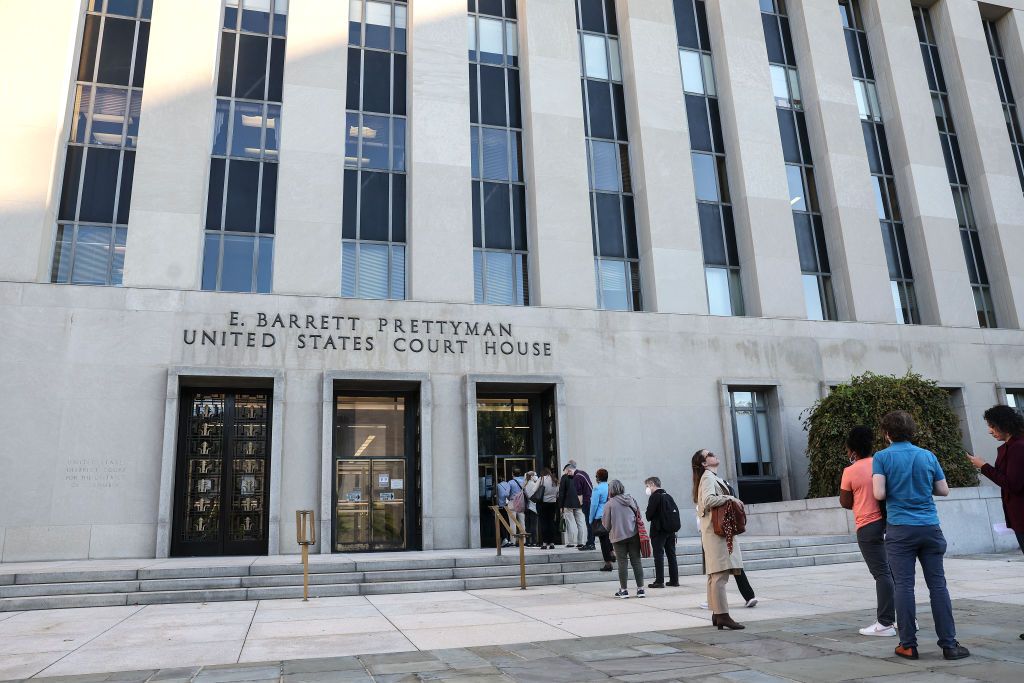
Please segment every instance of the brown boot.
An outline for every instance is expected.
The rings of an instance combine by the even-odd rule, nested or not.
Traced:
[[[712,625],[717,626],[718,630],[723,630],[723,628],[727,628],[731,630],[741,630],[746,627],[734,621],[727,612],[722,614],[712,614]]]

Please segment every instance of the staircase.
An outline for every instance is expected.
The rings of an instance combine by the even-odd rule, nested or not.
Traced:
[[[17,564],[0,565],[0,612],[60,608],[292,598],[302,597],[302,565],[297,556],[241,558],[185,558],[169,560],[147,560],[56,562],[44,567],[34,563],[20,571]],[[519,586],[518,548],[504,549],[502,557],[487,549],[375,554],[319,555],[310,557],[310,597],[469,590]],[[741,542],[746,570],[758,570],[857,562],[861,559],[854,535],[806,537],[743,537]],[[614,574],[598,571],[602,563],[599,551],[587,552],[564,548],[552,551],[526,549],[527,586],[571,584],[611,580]],[[701,548],[698,539],[686,538],[676,544],[680,575],[701,574]],[[650,569],[653,560],[644,560],[644,566]]]

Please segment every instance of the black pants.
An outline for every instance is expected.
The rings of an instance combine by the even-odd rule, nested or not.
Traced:
[[[556,502],[543,502],[538,504],[538,511],[540,530],[540,542],[544,544],[556,544],[561,542],[558,527],[558,506]]]
[[[664,584],[664,561],[667,556],[670,583],[678,583],[679,577],[676,553],[676,538],[675,533],[658,533],[651,536],[653,551],[656,583]]]
[[[613,555],[613,548],[607,533],[597,536],[598,540],[599,540],[603,559],[606,563],[611,563]]]
[[[527,509],[525,512],[525,522],[526,532],[528,535],[526,541],[527,544],[533,544],[538,543],[538,524],[539,520],[537,512]]]
[[[881,519],[857,529],[857,536],[859,548],[867,566],[875,581],[877,621],[881,626],[892,626],[895,622],[895,585],[888,562],[885,545],[885,530],[886,524],[885,519]]]
[[[590,499],[585,499],[583,502],[583,512],[587,519],[587,535],[586,546],[593,547],[595,543],[595,537],[592,524],[593,520],[590,517]]]
[[[1015,532],[1016,537],[1020,548],[1023,554],[1024,552],[1024,531]]]

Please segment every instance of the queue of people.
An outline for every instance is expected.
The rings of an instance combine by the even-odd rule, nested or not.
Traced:
[[[934,453],[912,444],[918,428],[909,412],[894,410],[883,417],[879,428],[887,447],[874,453],[875,431],[866,425],[852,428],[845,443],[849,466],[843,470],[839,494],[840,505],[854,512],[858,546],[875,584],[876,606],[875,622],[859,631],[864,636],[898,637],[897,657],[919,659],[914,584],[916,565],[920,564],[928,590],[938,643],[946,660],[958,660],[971,655],[957,640],[953,611],[942,565],[946,547],[933,497],[950,495],[945,475]],[[530,545],[554,550],[560,528],[562,546],[592,551],[599,541],[604,563],[600,570],[611,572],[617,563],[619,589],[613,597],[629,598],[630,569],[637,599],[646,597],[646,590],[680,586],[675,537],[681,526],[679,508],[656,475],[645,479],[646,508],[644,512],[618,479],[609,480],[608,469],[595,470],[596,483],[571,459],[558,478],[550,469],[520,474],[498,484],[499,505],[504,507],[521,491],[526,502],[523,514],[509,508],[508,519],[518,519],[527,530]],[[712,624],[720,630],[745,628],[730,616],[726,587],[732,576],[748,609],[759,602],[743,570],[742,554],[736,536],[743,531],[717,523],[730,517],[715,510],[729,505],[742,511],[742,504],[729,483],[717,473],[720,463],[717,454],[703,448],[692,455],[692,501],[697,513],[707,585],[707,601],[700,606],[712,611]],[[983,414],[992,437],[1001,442],[994,465],[968,454],[973,466],[1000,488],[1006,523],[1024,553],[1024,417],[1008,406],[995,406]],[[654,556],[655,580],[645,587],[642,558]]]

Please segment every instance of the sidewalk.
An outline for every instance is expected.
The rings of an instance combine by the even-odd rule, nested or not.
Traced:
[[[0,680],[69,676],[68,681],[289,681],[404,681],[425,680],[500,681],[681,680],[732,681],[832,681],[894,676],[893,681],[1020,681],[1024,676],[1024,640],[1024,558],[1018,555],[947,559],[947,578],[955,603],[960,638],[975,655],[959,662],[945,662],[938,654],[927,609],[920,611],[922,659],[915,663],[893,658],[894,638],[861,638],[855,629],[872,621],[873,584],[864,566],[855,564],[754,572],[750,578],[762,601],[756,609],[742,609],[738,594],[730,594],[733,616],[749,629],[733,633],[711,630],[708,613],[696,607],[703,597],[703,577],[684,577],[681,589],[654,591],[647,600],[613,600],[611,583],[460,592],[323,598],[306,603],[292,600],[90,608],[0,614]],[[134,671],[119,676],[88,675],[113,671]],[[923,581],[919,581],[918,599],[927,600]]]

